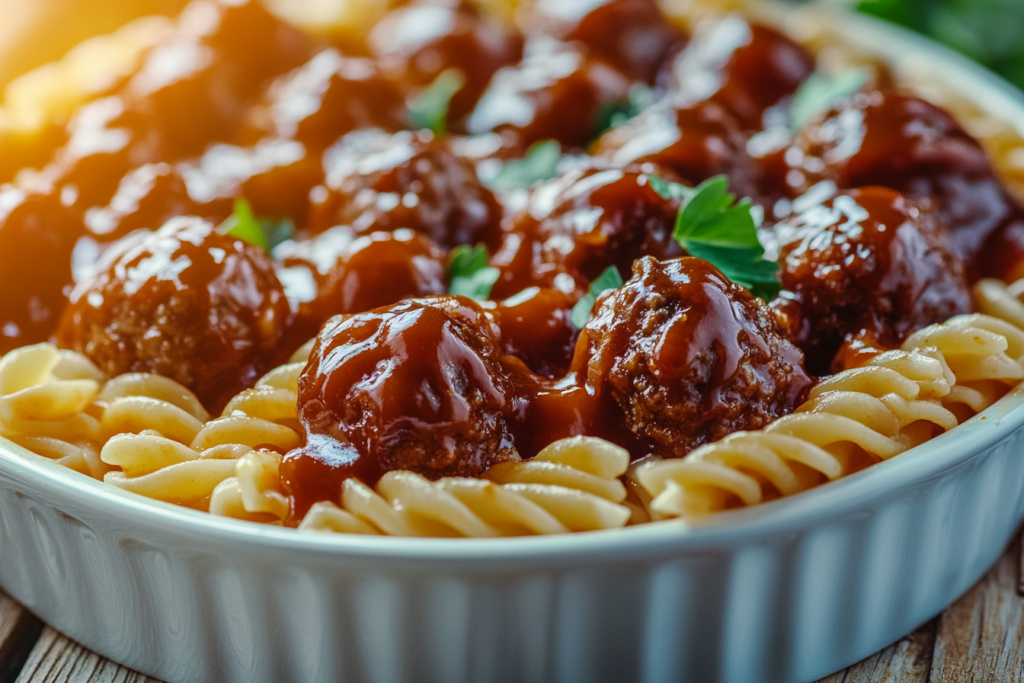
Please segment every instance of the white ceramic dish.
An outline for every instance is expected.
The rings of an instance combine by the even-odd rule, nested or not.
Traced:
[[[983,414],[934,441],[846,479],[785,500],[722,515],[694,527],[675,522],[564,537],[491,540],[436,540],[307,535],[230,520],[147,500],[100,484],[0,439],[0,586],[54,627],[106,657],[164,680],[235,682],[324,681],[410,682],[538,682],[812,681],[868,656],[934,616],[972,585],[996,559],[1024,514],[1024,390],[1016,390]],[[1024,123],[1024,98],[988,73],[925,41],[862,18],[837,17],[852,41],[905,65],[917,60],[993,115]]]

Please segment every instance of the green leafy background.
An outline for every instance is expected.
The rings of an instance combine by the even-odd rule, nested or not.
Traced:
[[[945,44],[988,67],[1020,88],[1024,90],[1024,0],[859,0],[856,6],[860,12],[882,18],[919,32]]]

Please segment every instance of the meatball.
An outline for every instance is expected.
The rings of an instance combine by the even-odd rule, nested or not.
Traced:
[[[269,89],[263,101],[250,112],[246,127],[241,136],[243,143],[252,144],[265,137],[294,140],[303,144],[316,156],[346,133],[363,128],[378,128],[395,132],[408,126],[404,98],[395,84],[384,76],[377,65],[368,59],[344,57],[332,48],[319,53],[301,67],[276,81]]]
[[[378,232],[358,237],[338,233],[344,228],[329,231],[312,240],[290,244],[276,252],[285,271],[305,271],[307,281],[312,279],[314,298],[301,303],[299,310],[301,319],[317,329],[333,315],[366,312],[376,308],[397,303],[403,299],[446,293],[447,254],[430,239],[406,229],[400,229],[390,233]],[[282,280],[303,276],[294,272]]]
[[[84,231],[81,220],[54,195],[42,194],[29,194],[12,186],[5,186],[0,192],[0,355],[20,346],[46,341],[55,330],[71,289],[73,277],[72,264],[76,244]]]
[[[804,129],[786,156],[790,164],[787,180],[797,195],[823,179],[833,180],[841,189],[878,185],[893,188],[913,199],[928,201],[936,205],[941,223],[947,228],[949,249],[971,264],[987,238],[1002,225],[1021,214],[1001,186],[983,149],[947,112],[923,100],[887,91],[858,93],[845,103],[821,116]]]
[[[83,353],[110,376],[133,372],[151,372],[173,379],[193,391],[212,412],[218,412],[234,394],[251,387],[268,368],[270,359],[289,322],[290,309],[269,257],[256,247],[217,232],[212,225],[198,218],[176,218],[118,255],[107,270],[77,286],[59,327],[58,340],[62,346]]]
[[[357,457],[339,465],[348,477],[357,477],[371,485],[388,470],[411,470],[432,479],[447,476],[479,476],[495,463],[514,458],[510,426],[516,402],[512,386],[499,362],[499,353],[491,339],[458,312],[473,303],[456,297],[438,297],[439,307],[429,298],[406,302],[364,314],[334,318],[321,330],[308,365],[299,380],[299,417],[311,441],[324,438],[351,443]]]
[[[657,168],[666,169],[695,186],[715,175],[728,175],[732,191],[742,196],[757,197],[759,169],[747,150],[747,139],[738,120],[723,107],[711,100],[678,108],[664,101],[647,109],[623,125],[609,130],[598,139],[591,151],[593,155],[616,167],[632,168],[652,164]]]
[[[371,51],[384,71],[394,80],[414,90],[429,86],[444,69],[457,68],[464,76],[464,84],[452,97],[447,114],[447,124],[456,126],[472,110],[491,78],[498,69],[518,62],[522,55],[523,39],[506,31],[502,27],[484,20],[474,11],[463,5],[413,4],[390,12],[374,29],[368,38]]]
[[[310,190],[323,180],[323,174],[319,154],[313,154],[302,144],[291,140],[266,139],[249,148],[223,144],[211,145],[199,159],[178,165],[191,195],[198,201],[213,203],[226,202],[231,203],[235,197],[245,197],[251,204],[255,214],[262,217],[291,219],[299,229],[306,225]]]
[[[729,281],[718,269],[701,259],[687,258],[663,262],[647,257],[636,262],[632,279],[623,287],[600,298],[593,317],[583,330],[573,366],[579,376],[585,376],[587,389],[596,395],[608,391],[624,412],[627,426],[657,454],[679,458],[700,445],[717,440],[737,430],[756,430],[798,407],[812,382],[803,368],[803,353],[783,337],[768,307],[743,288]]]
[[[464,244],[484,243],[493,248],[498,241],[501,208],[493,194],[479,182],[473,163],[454,155],[447,140],[435,138],[430,132],[402,132],[391,136],[376,130],[350,133],[326,153],[325,164],[327,171],[326,188],[313,188],[309,227],[313,233],[321,232],[337,225],[349,225],[357,234],[408,228],[427,236],[437,243],[449,248]]]
[[[682,37],[673,30],[654,0],[602,0],[572,3],[561,0],[540,0],[531,5],[526,24],[529,31],[540,32],[566,42],[576,41],[583,44],[594,54],[625,73],[632,79],[652,83],[671,50],[682,42]]]
[[[578,334],[571,321],[571,316],[574,300],[570,295],[556,289],[532,287],[494,306],[493,315],[500,330],[502,351],[524,362],[533,372],[548,378],[562,377],[568,371]]]
[[[970,310],[971,301],[961,261],[946,247],[933,212],[921,207],[893,190],[879,186],[844,192],[778,224],[774,233],[780,244],[781,283],[795,297],[781,302],[784,307],[796,306],[794,341],[807,353],[809,369],[820,374],[827,372],[834,356],[845,339],[865,331],[888,348],[896,348],[910,332]]]
[[[718,23],[709,31],[697,36],[676,58],[663,78],[672,96],[677,102],[691,104],[711,98],[734,114],[748,131],[763,128],[765,112],[790,97],[815,69],[814,59],[805,49],[773,29],[748,22],[741,18],[733,16]]]
[[[509,146],[524,152],[533,143],[547,139],[554,139],[569,149],[583,149],[600,131],[602,114],[609,106],[627,102],[632,83],[626,75],[603,61],[586,53],[582,47],[545,38],[535,38],[527,43],[524,59],[520,63],[497,72],[467,122],[468,131],[473,134],[496,132],[510,140]]]
[[[497,297],[508,297],[530,286],[553,287],[580,297],[593,280],[612,264],[618,268],[624,279],[628,278],[635,259],[648,255],[663,259],[683,255],[682,249],[672,236],[679,202],[666,200],[651,188],[644,173],[586,168],[573,171],[536,189],[527,208],[516,216],[493,263],[502,273],[492,292]]]
[[[90,234],[103,242],[114,242],[137,230],[158,228],[171,218],[184,215],[201,216],[213,222],[223,221],[232,213],[231,202],[225,198],[203,202],[197,201],[190,196],[187,185],[178,170],[164,163],[146,165],[132,171],[123,178],[111,202],[106,207],[95,207],[86,211],[85,222]]]
[[[174,30],[147,53],[138,71],[111,95],[82,107],[69,125],[69,138],[45,173],[58,185],[71,186],[80,206],[86,208],[108,204],[120,180],[129,170],[148,163],[179,161],[199,154],[212,141],[226,141],[236,135],[247,111],[268,80],[301,64],[309,56],[309,41],[302,33],[276,19],[256,0],[217,0],[192,3],[184,10]]]

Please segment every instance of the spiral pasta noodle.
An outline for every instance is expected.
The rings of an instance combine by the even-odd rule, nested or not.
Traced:
[[[132,387],[125,386],[107,408],[104,419],[113,412],[117,418],[113,425],[117,433],[104,444],[101,456],[104,462],[120,467],[121,471],[108,473],[104,479],[107,483],[153,498],[172,503],[210,509],[215,491],[226,482],[239,479],[239,464],[242,458],[260,448],[286,452],[301,444],[296,414],[297,382],[303,364],[290,364],[271,371],[252,388],[241,393],[228,404],[221,417],[211,420],[204,414],[195,413],[202,408],[185,389],[187,396],[178,396],[170,385],[156,386],[171,381],[153,376],[137,376]],[[225,501],[223,492],[216,510],[239,509]],[[119,378],[112,381],[102,393],[107,393]]]
[[[40,344],[15,350],[0,358],[0,435],[29,450],[89,476],[101,478],[108,469],[100,459],[101,422],[92,404],[106,378],[93,364],[80,355],[60,350],[50,344]]]
[[[619,478],[629,466],[629,452],[602,440],[589,437],[576,437],[552,443],[530,462],[505,463],[491,469],[482,479],[447,478],[432,482],[413,472],[390,472],[383,477],[375,490],[352,478],[342,486],[341,507],[328,502],[315,504],[298,528],[302,531],[444,537],[488,537],[551,534],[622,527],[630,518],[630,509],[621,504],[627,493]]]

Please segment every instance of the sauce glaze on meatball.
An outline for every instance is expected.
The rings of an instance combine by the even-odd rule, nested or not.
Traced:
[[[611,265],[616,266],[624,279],[628,278],[635,259],[648,255],[663,259],[679,256],[684,252],[672,235],[679,202],[666,200],[652,189],[644,173],[614,169],[587,168],[574,171],[536,188],[526,209],[516,216],[493,263],[502,273],[492,293],[499,297],[511,296],[530,286],[553,287],[580,298],[590,283]]]
[[[433,479],[446,476],[479,476],[492,465],[514,457],[510,425],[517,404],[512,385],[500,363],[496,345],[476,324],[482,312],[473,302],[456,297],[436,297],[409,301],[367,313],[332,319],[320,333],[310,361],[299,381],[299,418],[312,440],[323,437],[352,444],[354,458],[340,466],[347,477],[356,476],[370,485],[389,470],[411,470]],[[462,309],[478,310],[463,318]]]
[[[201,218],[175,218],[156,232],[118,254],[109,269],[77,286],[59,327],[58,343],[85,355],[110,376],[133,372],[149,372],[170,377],[193,391],[212,412],[218,412],[234,394],[252,386],[268,368],[291,317],[290,307],[268,256],[261,249],[223,234]]]
[[[878,343],[895,349],[910,332],[970,310],[971,300],[961,260],[948,250],[933,212],[887,188],[871,187],[842,193],[776,225],[775,235],[781,244],[781,281],[784,288],[794,294],[793,300],[779,300],[778,305],[796,308],[793,339],[807,354],[809,368],[822,375],[828,372],[834,355],[848,335],[861,336],[864,330]]]
[[[1000,185],[985,151],[947,112],[925,101],[893,92],[878,90],[859,94],[811,123],[798,137],[795,145],[786,155],[790,165],[787,181],[797,194],[823,179],[833,180],[841,189],[879,185],[895,189],[915,200],[932,202],[938,211],[938,218],[947,231],[949,248],[977,271],[984,272],[988,265],[975,258],[984,243],[1001,225],[1021,217],[1021,212]]]
[[[486,243],[493,248],[497,242],[502,210],[493,194],[479,182],[474,165],[453,153],[448,142],[428,132],[403,132],[393,135],[369,130],[349,134],[327,152],[325,163],[327,171],[326,188],[314,188],[309,226],[312,232],[317,233],[338,225],[348,225],[358,234],[407,228],[423,234],[449,249],[462,244]]]
[[[701,259],[685,258],[664,262],[648,257],[635,262],[633,278],[622,288],[600,298],[582,334],[573,366],[579,376],[585,376],[587,390],[594,394],[609,393],[623,410],[628,427],[657,454],[678,458],[696,447],[740,430],[756,430],[796,408],[806,395],[812,381],[803,369],[803,354],[782,335],[768,307],[743,288],[729,281],[718,269]]]

